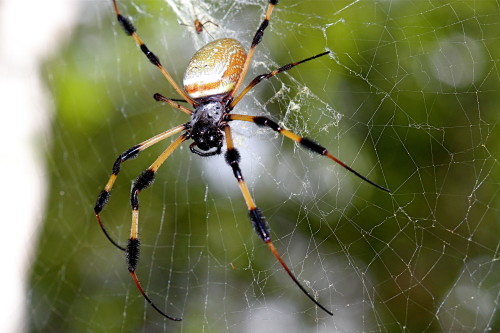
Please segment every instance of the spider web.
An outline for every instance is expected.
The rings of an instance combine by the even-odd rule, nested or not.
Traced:
[[[241,167],[253,196],[270,224],[274,243],[302,285],[335,315],[328,316],[310,302],[292,282],[250,226],[244,201],[231,171],[221,156],[202,158],[191,154],[186,144],[177,150],[159,171],[154,185],[140,194],[140,234],[142,250],[137,273],[146,291],[158,306],[172,316],[182,316],[183,322],[168,322],[146,304],[127,273],[124,255],[107,241],[96,223],[92,208],[117,156],[129,147],[188,119],[184,113],[153,101],[155,91],[176,99],[174,90],[117,25],[110,2],[81,2],[81,21],[59,56],[42,68],[56,105],[52,144],[48,157],[51,188],[27,297],[30,330],[44,332],[237,332],[471,332],[500,331],[498,308],[500,294],[499,243],[499,141],[497,99],[500,88],[498,68],[500,57],[500,7],[498,1],[282,1],[276,7],[245,82],[283,65],[328,50],[331,54],[294,68],[256,86],[232,112],[271,117],[295,133],[317,140],[336,156],[373,181],[391,189],[391,195],[378,190],[325,158],[312,154],[271,131],[248,123],[232,123],[234,141],[242,156]],[[267,7],[266,1],[122,1],[118,1],[123,15],[132,18],[139,34],[179,84],[191,54],[209,41],[223,37],[237,38],[247,49]],[[113,238],[125,244],[130,228],[129,190],[132,182],[166,147],[166,142],[143,151],[137,160],[125,162],[102,218]],[[194,19],[206,22],[202,34],[195,33]]]

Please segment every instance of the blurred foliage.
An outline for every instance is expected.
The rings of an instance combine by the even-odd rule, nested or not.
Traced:
[[[500,12],[496,1],[280,1],[257,54],[254,75],[267,70],[262,61],[273,59],[268,69],[330,49],[333,55],[303,65],[273,81],[261,83],[243,108],[270,115],[298,133],[312,137],[357,170],[392,190],[391,196],[380,192],[323,159],[302,151],[282,138],[265,138],[280,151],[263,174],[249,181],[252,191],[271,224],[276,245],[301,281],[310,280],[321,301],[335,312],[348,309],[349,292],[342,289],[343,280],[361,280],[363,299],[358,299],[360,330],[394,332],[481,331],[500,326],[493,299],[482,298],[485,312],[453,296],[460,285],[472,286],[472,296],[491,295],[498,302],[499,181],[500,177],[498,115],[500,40]],[[127,273],[124,255],[107,242],[92,214],[95,201],[119,153],[153,135],[188,120],[186,115],[153,101],[155,91],[173,98],[174,91],[117,25],[110,4],[83,2],[82,17],[101,18],[82,22],[58,56],[42,68],[54,99],[53,144],[46,157],[50,168],[50,194],[29,291],[30,328],[34,332],[145,332],[168,331],[199,332],[242,331],[256,309],[274,306],[273,299],[295,304],[289,316],[303,318],[302,330],[334,331],[340,314],[330,318],[317,311],[292,283],[250,228],[243,199],[238,192],[214,190],[208,181],[207,170],[185,146],[174,154],[158,174],[155,184],[140,195],[142,254],[138,274],[153,300],[169,314],[185,318],[180,324],[162,319],[140,296]],[[179,84],[190,56],[205,38],[182,26],[164,1],[121,1],[122,11],[133,18],[141,36],[160,58]],[[137,160],[125,163],[103,217],[112,236],[124,245],[130,228],[129,190],[131,182],[167,146],[161,144],[142,152]],[[226,1],[213,4],[214,13],[247,46],[262,16],[262,7]],[[294,180],[302,178],[318,184],[312,196],[300,196]],[[299,102],[300,113],[295,113],[278,93],[287,86],[286,96]],[[232,180],[230,167],[220,170],[220,178]],[[289,175],[285,185],[272,177],[280,172]],[[322,103],[300,90],[306,86]],[[332,125],[337,111],[342,115],[339,125]],[[289,328],[290,322],[282,321],[278,327]],[[254,110],[258,100],[266,107]],[[325,262],[341,263],[331,268]]]

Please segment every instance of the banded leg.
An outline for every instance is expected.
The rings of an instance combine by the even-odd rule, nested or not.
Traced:
[[[242,71],[238,80],[234,87],[234,88],[230,94],[230,97],[234,97],[242,83],[245,77],[255,52],[256,47],[262,40],[263,34],[269,23],[272,12],[274,8],[278,3],[278,0],[269,0],[269,2],[264,19],[258,29],[253,38],[252,43],[247,55]]]
[[[118,157],[113,164],[112,173],[104,188],[98,196],[94,209],[96,217],[101,228],[105,235],[112,244],[120,250],[125,251],[126,249],[113,240],[105,228],[100,217],[100,213],[107,203],[111,193],[112,188],[120,171],[121,165],[125,161],[136,158],[141,151],[169,137],[186,129],[187,124],[183,124],[157,135],[134,146],[130,148],[120,155]]]
[[[312,297],[304,287],[300,283],[285,263],[271,241],[269,227],[260,209],[256,205],[249,191],[240,169],[239,164],[240,157],[239,153],[233,144],[232,138],[229,125],[224,128],[227,147],[227,149],[225,156],[226,162],[231,166],[234,175],[237,181],[249,211],[249,217],[255,231],[264,242],[285,270],[289,276],[307,297],[316,305],[331,316],[333,313],[327,309]]]
[[[144,298],[155,310],[168,319],[180,322],[181,318],[172,317],[166,314],[156,306],[156,304],[151,300],[142,287],[135,272],[138,263],[140,252],[140,241],[138,235],[139,211],[139,205],[138,194],[143,190],[150,186],[154,181],[156,172],[158,169],[180,144],[186,140],[187,135],[183,134],[172,143],[155,161],[150,167],[139,175],[132,186],[131,195],[132,217],[131,231],[126,250],[126,260],[129,272],[138,289]]]
[[[264,74],[259,75],[252,80],[242,91],[230,104],[230,109],[234,108],[245,95],[256,85],[262,81],[270,78],[278,74],[288,70],[302,63],[312,60],[330,53],[329,50],[325,52],[321,53],[311,57],[304,59],[300,61],[287,64],[271,72]]]
[[[164,102],[180,110],[189,115],[192,115],[193,112],[187,108],[177,103],[178,102],[187,102],[183,100],[173,99],[168,98],[158,93],[154,93],[153,97],[156,101],[163,102]]]
[[[328,150],[312,140],[304,137],[301,137],[281,127],[279,124],[268,118],[263,116],[254,116],[234,114],[230,114],[228,117],[228,120],[238,120],[243,121],[252,122],[259,126],[266,126],[292,140],[300,144],[306,148],[314,152],[329,158],[343,167],[363,180],[376,187],[386,192],[390,192],[390,190],[375,183],[365,177],[329,153]]]
[[[136,32],[136,30],[130,20],[120,14],[116,1],[117,0],[113,0],[113,4],[117,19],[120,24],[124,30],[126,34],[133,37],[136,43],[152,64],[156,66],[171,85],[181,97],[192,105],[196,104],[176,83],[167,71],[160,62],[159,58],[152,52],[148,48],[139,37]]]

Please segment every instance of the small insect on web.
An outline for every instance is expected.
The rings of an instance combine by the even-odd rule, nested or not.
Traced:
[[[200,19],[196,16],[192,25],[181,23],[180,24],[184,26],[193,26],[197,34],[201,34],[204,30],[205,31],[213,38],[213,36],[205,29],[209,24],[215,26],[215,27],[219,27],[219,25],[209,20],[203,22],[199,20]]]
[[[217,24],[211,21],[206,21],[202,23],[196,16],[194,23],[195,30],[199,35],[202,31],[203,33],[204,28],[207,24],[211,24],[217,27],[219,27]]]
[[[180,24],[184,26],[193,27],[195,32],[199,35],[205,31],[213,40],[213,36],[207,31],[209,30],[205,28],[209,25],[211,25],[218,28],[220,26],[219,25],[209,20],[206,20],[202,22],[195,13],[195,8],[193,4],[191,4],[192,6],[192,11],[194,15],[194,20],[192,24],[180,23]]]
[[[236,114],[230,112],[250,90],[259,83],[303,63],[328,54],[324,52],[302,60],[288,64],[268,73],[258,75],[238,94],[239,89],[242,84],[252,60],[257,45],[261,42],[264,32],[268,25],[274,8],[278,4],[278,0],[270,0],[263,20],[254,36],[248,54],[238,40],[227,38],[219,39],[209,43],[196,52],[189,63],[184,76],[182,90],[175,82],[155,54],[151,52],[139,37],[135,28],[129,20],[120,14],[116,0],[112,0],[117,19],[127,35],[131,36],[152,64],[156,66],[174,89],[194,110],[184,107],[174,100],[157,93],[153,96],[156,101],[164,102],[191,116],[190,121],[167,130],[128,149],[115,160],[110,178],[99,195],[94,209],[99,225],[110,242],[125,253],[129,272],[141,294],[152,307],[166,318],[177,321],[182,319],[167,315],[151,300],[142,287],[136,273],[140,249],[140,242],[138,236],[139,210],[139,193],[151,185],[159,168],[172,153],[185,141],[189,139],[193,140],[189,147],[191,152],[203,157],[221,154],[224,140],[226,144],[225,160],[232,170],[247,206],[249,218],[255,231],[301,291],[317,306],[330,315],[334,314],[317,301],[300,283],[286,264],[271,241],[269,227],[261,211],[254,202],[239,166],[240,154],[234,145],[229,122],[234,121],[242,121],[254,123],[259,126],[269,128],[300,144],[313,152],[324,155],[372,185],[386,192],[390,191],[366,178],[329,153],[327,149],[310,139],[299,136],[283,128],[279,124],[267,117]],[[183,133],[170,144],[150,166],[136,178],[131,191],[132,220],[130,237],[126,246],[121,246],[109,235],[102,222],[100,215],[108,200],[122,163],[136,157],[143,150],[178,133]]]

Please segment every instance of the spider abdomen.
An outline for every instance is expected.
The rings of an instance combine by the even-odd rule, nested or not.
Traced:
[[[194,54],[189,63],[185,72],[183,81],[184,89],[190,98],[197,99],[222,94],[226,94],[232,91],[242,72],[247,55],[242,45],[237,40],[228,38],[222,38],[209,43],[200,49]]]

